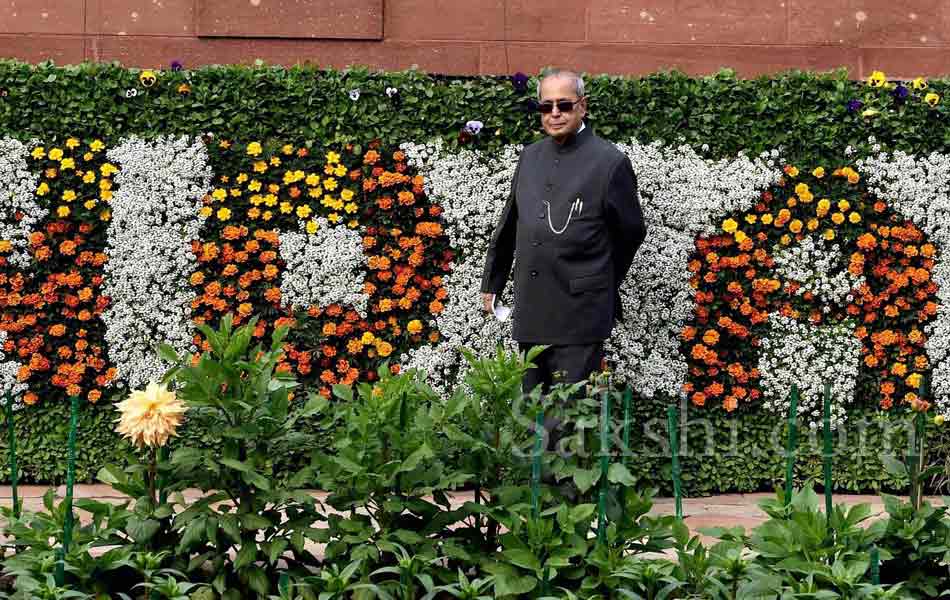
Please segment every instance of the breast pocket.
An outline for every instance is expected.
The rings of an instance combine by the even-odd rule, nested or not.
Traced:
[[[571,294],[581,294],[587,292],[594,292],[605,289],[609,286],[609,275],[606,273],[598,273],[596,274],[573,278],[569,280],[569,289]]]

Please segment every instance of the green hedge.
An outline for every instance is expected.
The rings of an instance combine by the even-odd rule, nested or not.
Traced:
[[[309,68],[214,66],[193,70],[161,71],[154,87],[142,86],[138,71],[104,63],[62,67],[0,60],[0,135],[57,142],[73,136],[111,141],[127,135],[210,134],[228,139],[277,140],[319,148],[333,144],[381,140],[388,145],[442,137],[451,148],[459,144],[458,131],[470,119],[482,121],[486,128],[471,143],[487,152],[506,144],[531,142],[540,136],[537,115],[530,110],[535,80],[517,90],[509,77],[441,77],[412,71],[376,74],[362,69],[338,71]],[[693,78],[674,72],[631,78],[600,76],[588,78],[592,126],[602,136],[618,142],[632,138],[688,144],[713,156],[755,153],[781,146],[787,159],[802,164],[844,165],[847,145],[866,154],[870,135],[889,147],[921,154],[947,150],[950,140],[945,101],[930,108],[916,92],[902,102],[888,88],[872,88],[864,82],[848,80],[845,72],[822,74],[796,72],[743,81],[726,69],[711,77]],[[716,456],[684,456],[684,490],[689,495],[731,491],[745,492],[771,489],[784,477],[784,458],[770,441],[776,417],[757,409],[730,415],[712,409],[690,412],[690,418],[707,418],[714,424]],[[64,479],[68,406],[43,402],[16,415],[22,476],[28,482],[60,482]],[[123,461],[133,450],[112,432],[113,410],[106,402],[82,407],[77,473],[79,481],[91,481],[99,465]],[[900,483],[889,478],[872,449],[883,447],[881,427],[869,427],[864,456],[858,457],[852,444],[836,462],[836,480],[842,491],[896,490]],[[640,476],[670,493],[662,456],[639,457],[633,466]],[[653,430],[663,434],[664,401],[643,401],[637,407],[639,422],[660,418]],[[799,461],[800,477],[821,475],[820,451],[816,444]],[[215,438],[197,422],[185,429],[184,436],[212,445]],[[938,432],[934,460],[944,461],[947,435]],[[876,409],[852,411],[851,422],[876,419]],[[950,81],[932,80],[927,91],[944,95]],[[1,444],[0,475],[8,477],[5,446]],[[275,466],[280,470],[291,469],[302,452]],[[727,454],[733,434],[740,441],[739,453]],[[761,457],[747,454],[752,447],[773,448]],[[387,86],[399,89],[397,100],[386,96]],[[862,109],[848,110],[851,100],[861,101]],[[348,91],[359,88],[359,100],[352,101]],[[872,116],[861,115],[868,107],[878,112]],[[646,449],[659,442],[643,440]]]

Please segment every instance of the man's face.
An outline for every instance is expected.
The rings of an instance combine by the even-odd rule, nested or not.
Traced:
[[[545,78],[541,84],[541,103],[551,102],[556,104],[550,113],[541,113],[541,121],[545,132],[556,140],[561,141],[569,135],[574,133],[580,128],[583,118],[586,114],[587,102],[586,98],[581,99],[577,96],[573,79],[569,77],[556,77]],[[576,102],[571,111],[561,111],[556,105],[558,101],[567,101]]]

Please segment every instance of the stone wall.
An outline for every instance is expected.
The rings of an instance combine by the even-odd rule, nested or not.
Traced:
[[[0,0],[0,55],[34,62],[52,58],[57,64],[117,60],[128,66],[166,67],[175,59],[189,67],[212,63],[247,63],[259,58],[271,63],[292,64],[305,61],[337,67],[358,63],[381,69],[403,69],[415,65],[429,72],[452,74],[502,74],[522,71],[531,73],[548,64],[570,65],[591,73],[637,74],[675,67],[691,74],[707,74],[727,65],[746,77],[794,68],[821,70],[844,66],[857,78],[879,68],[893,78],[942,75],[950,71],[950,3],[943,0]]]

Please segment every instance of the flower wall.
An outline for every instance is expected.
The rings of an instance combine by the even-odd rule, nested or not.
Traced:
[[[22,401],[40,412],[74,393],[99,406],[155,379],[163,368],[151,349],[158,340],[195,353],[205,346],[194,326],[233,313],[238,323],[258,314],[258,337],[284,322],[293,325],[280,369],[293,370],[312,390],[329,395],[330,386],[374,379],[378,369],[420,368],[439,392],[448,395],[465,377],[459,347],[490,353],[500,343],[511,346],[509,326],[481,313],[477,292],[488,237],[507,197],[509,183],[522,145],[539,139],[528,78],[454,79],[406,73],[227,67],[142,73],[98,65],[67,68],[0,63],[0,226],[0,329],[11,374],[4,387],[27,386]],[[950,204],[942,82],[851,82],[838,75],[790,74],[772,81],[741,81],[726,73],[699,80],[668,73],[639,79],[591,78],[592,127],[630,157],[637,174],[649,233],[622,287],[626,318],[607,345],[616,381],[630,384],[644,401],[687,402],[693,409],[740,419],[787,412],[787,391],[794,382],[803,390],[800,415],[812,427],[820,421],[820,393],[826,379],[832,384],[836,427],[858,406],[897,413],[922,406],[915,393],[924,373],[932,376],[934,399],[942,413],[950,412],[950,376],[945,249]],[[37,93],[70,108],[55,123],[35,111]],[[87,89],[72,84],[95,77],[101,84]]]

